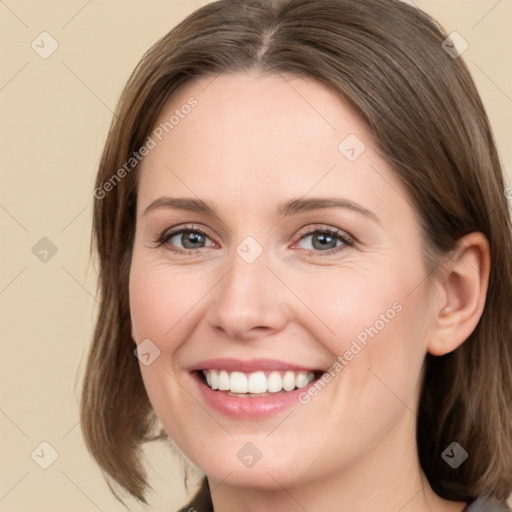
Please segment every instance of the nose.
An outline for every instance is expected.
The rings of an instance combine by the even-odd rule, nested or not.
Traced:
[[[207,318],[209,324],[212,328],[225,334],[225,336],[238,341],[245,341],[274,334],[282,330],[289,320],[290,314],[284,287],[269,268],[263,253],[256,261],[249,263],[244,261],[235,251],[231,259],[229,269],[225,275],[215,288],[211,298]]]

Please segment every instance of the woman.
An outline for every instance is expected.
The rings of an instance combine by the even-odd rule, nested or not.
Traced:
[[[447,35],[423,12],[395,0],[221,0],[199,9],[158,42],[141,60],[121,97],[101,161],[95,189],[94,236],[100,264],[101,306],[84,382],[82,402],[83,430],[89,449],[110,480],[144,503],[148,485],[140,457],[142,442],[167,437],[206,476],[197,497],[183,510],[229,510],[459,511],[508,510],[505,501],[512,488],[512,329],[509,308],[512,301],[511,232],[503,176],[488,120],[468,70]]]

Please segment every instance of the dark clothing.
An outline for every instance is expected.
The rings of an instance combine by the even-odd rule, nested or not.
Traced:
[[[201,486],[191,502],[177,512],[214,512],[213,505],[211,499],[209,488],[206,477],[202,481]]]
[[[214,512],[213,506],[206,477],[204,478],[200,488],[190,503],[177,512]],[[495,501],[480,498],[470,504],[461,512],[509,512],[510,510],[506,505]]]

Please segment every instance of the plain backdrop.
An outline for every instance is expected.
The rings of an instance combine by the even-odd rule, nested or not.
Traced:
[[[60,512],[123,511],[124,507],[113,497],[95,463],[86,450],[79,426],[78,402],[80,383],[96,314],[95,267],[89,258],[92,194],[95,173],[114,107],[127,77],[145,51],[188,14],[206,3],[201,0],[80,0],[42,1],[6,0],[0,2],[0,30],[2,57],[0,72],[1,165],[0,220],[2,243],[0,274],[1,349],[0,362],[0,511]],[[510,184],[512,168],[512,38],[510,30],[512,7],[511,0],[415,0],[415,4],[439,20],[448,32],[456,31],[470,44],[463,56],[470,68],[490,116]],[[154,493],[149,496],[152,511],[173,511],[187,501],[179,461],[161,444],[148,447],[147,453]],[[132,500],[127,500],[131,511],[143,510]]]

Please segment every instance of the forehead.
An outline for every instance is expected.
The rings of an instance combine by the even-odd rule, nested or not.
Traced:
[[[384,207],[389,195],[397,196],[396,187],[401,187],[392,172],[377,154],[366,127],[333,91],[313,80],[284,75],[224,74],[202,78],[184,85],[173,94],[160,113],[151,135],[156,145],[144,159],[139,192],[142,197],[153,198],[166,189],[174,194],[197,195],[210,201],[241,198],[240,206],[283,199],[302,196],[314,191],[315,195],[344,194],[356,201],[371,202],[373,207]],[[385,186],[384,179],[391,180],[395,189]]]
[[[162,110],[155,127],[166,128],[165,123],[172,119],[172,127],[168,126],[162,136],[168,135],[184,150],[200,145],[203,150],[215,150],[218,156],[224,154],[232,161],[237,155],[257,157],[261,161],[267,155],[274,160],[282,154],[283,159],[310,153],[328,152],[333,159],[339,158],[338,145],[342,136],[356,131],[361,138],[368,138],[365,128],[356,116],[352,114],[336,94],[314,80],[286,75],[266,75],[238,73],[204,77],[183,86],[174,93]],[[197,104],[192,109],[187,106],[193,101]]]

